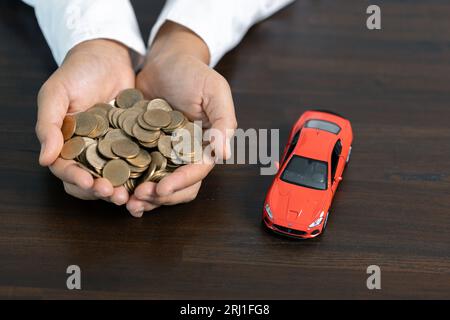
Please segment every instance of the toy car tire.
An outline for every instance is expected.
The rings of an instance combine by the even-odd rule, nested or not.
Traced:
[[[350,146],[348,155],[346,160],[346,164],[348,164],[350,160],[352,150],[352,146]]]
[[[322,230],[322,233],[325,231],[327,224],[329,216],[330,213],[328,211]]]

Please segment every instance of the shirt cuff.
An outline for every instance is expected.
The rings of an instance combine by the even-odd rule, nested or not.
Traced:
[[[146,53],[146,48],[141,36],[135,15],[132,6],[128,0],[36,0],[32,1],[26,1],[34,6],[37,19],[40,26],[56,61],[58,65],[61,65],[69,50],[78,44],[85,41],[102,38],[117,41],[130,48],[135,68],[139,67]]]
[[[207,45],[210,51],[211,60],[209,66],[214,67],[224,55],[238,44],[252,25],[266,18],[294,0],[212,0],[167,0],[165,6],[151,32],[149,42],[150,47],[161,27],[166,21],[171,21],[182,25],[197,34]]]

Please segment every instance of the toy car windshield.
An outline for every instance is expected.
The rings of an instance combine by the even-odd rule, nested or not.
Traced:
[[[325,162],[307,158],[302,157],[294,155],[286,167],[281,177],[281,180],[293,184],[310,188],[321,190],[327,190],[327,165]]]
[[[306,122],[305,127],[306,128],[313,128],[329,132],[334,134],[338,134],[340,132],[341,128],[337,125],[331,122],[326,121],[322,120],[310,120]]]

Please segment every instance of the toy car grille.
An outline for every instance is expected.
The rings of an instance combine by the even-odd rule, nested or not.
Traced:
[[[278,230],[291,234],[298,235],[302,236],[308,234],[305,232],[300,230],[296,230],[288,228],[278,225],[274,225]]]

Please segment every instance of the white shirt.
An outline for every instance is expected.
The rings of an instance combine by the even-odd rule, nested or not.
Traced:
[[[57,63],[61,65],[66,55],[71,48],[84,41],[100,38],[110,39],[122,43],[131,49],[135,58],[143,57],[146,53],[146,47],[142,39],[134,12],[129,0],[22,0],[28,4],[34,7],[37,19]],[[151,33],[148,45],[150,47],[160,28],[165,21],[169,20],[185,26],[202,38],[209,48],[211,57],[211,66],[215,66],[224,55],[238,44],[251,26],[269,16],[294,0],[167,0],[165,5]]]

